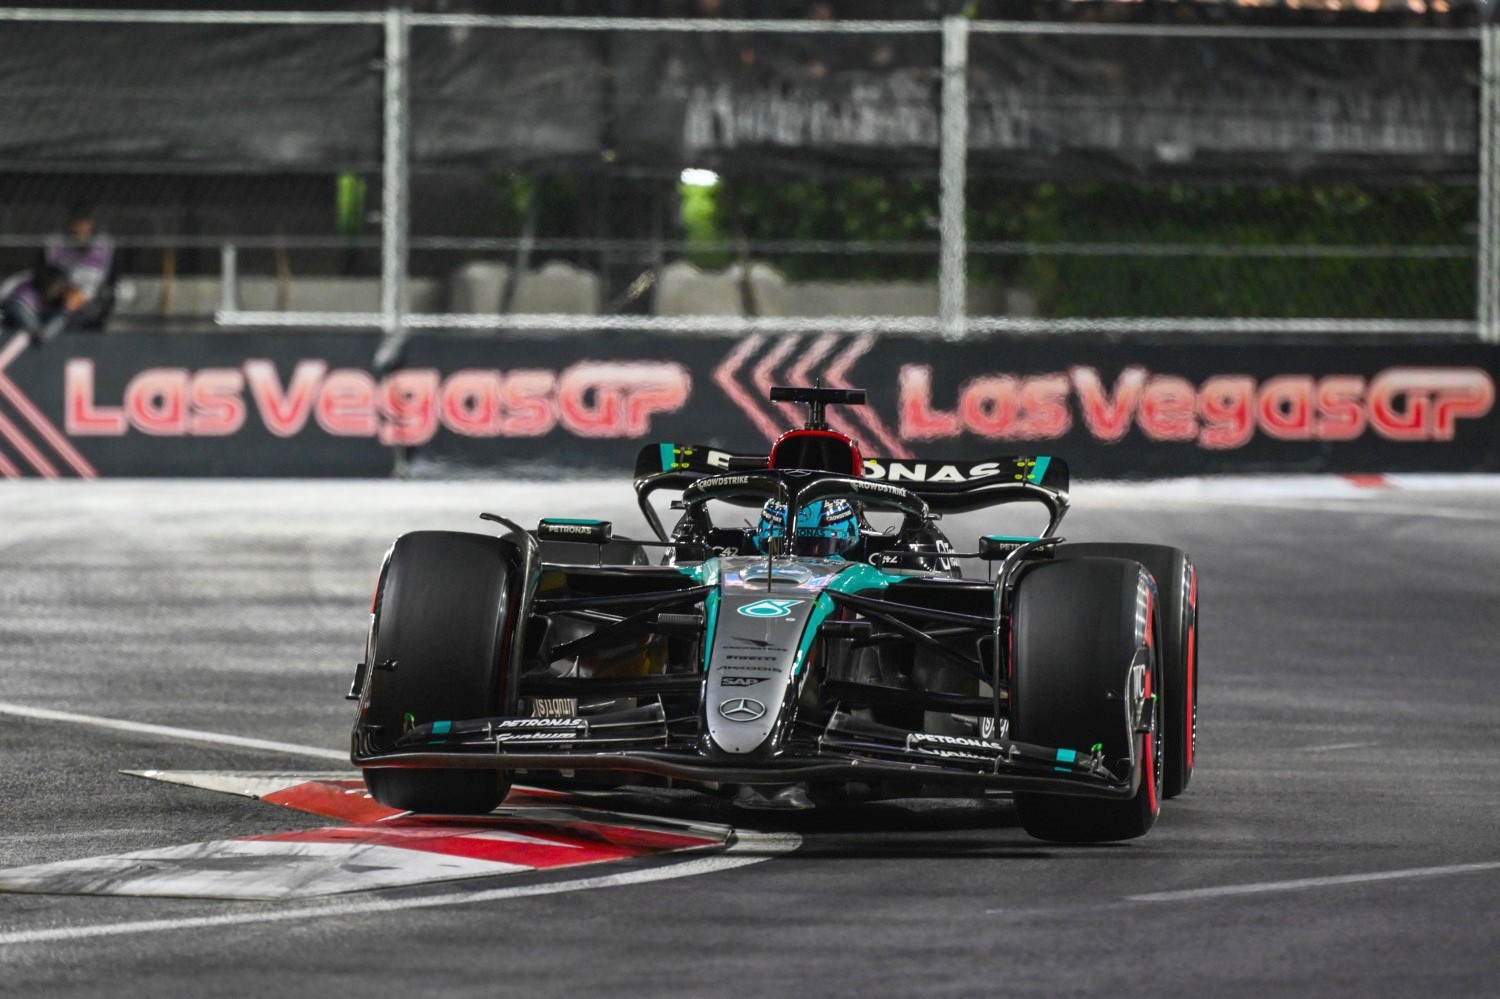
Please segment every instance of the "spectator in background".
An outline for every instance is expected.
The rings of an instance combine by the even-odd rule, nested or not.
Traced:
[[[50,237],[42,250],[38,265],[55,267],[65,273],[69,286],[66,303],[70,328],[101,332],[115,303],[117,277],[115,248],[112,239],[97,232],[91,205],[78,204],[70,211],[66,232]]]
[[[32,346],[40,346],[68,326],[71,317],[66,305],[71,288],[67,273],[51,264],[43,264],[31,270],[17,273],[0,285],[0,332],[7,334],[19,332],[27,336]]]

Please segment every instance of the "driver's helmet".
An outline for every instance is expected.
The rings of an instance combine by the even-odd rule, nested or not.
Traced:
[[[814,502],[802,507],[797,520],[791,548],[794,555],[825,556],[839,554],[853,546],[859,539],[858,519],[852,506],[846,499],[833,499]],[[765,504],[753,537],[756,548],[761,553],[767,552],[772,538],[784,536],[786,528],[787,513],[785,504],[773,499]]]

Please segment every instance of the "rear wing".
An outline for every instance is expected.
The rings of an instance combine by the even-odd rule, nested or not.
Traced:
[[[997,457],[983,461],[961,461],[873,458],[865,460],[864,474],[867,478],[906,488],[927,502],[934,512],[965,512],[1017,502],[1036,502],[1048,509],[1049,521],[1043,537],[1055,534],[1069,505],[1068,491],[1069,477],[1067,463],[1053,455]]]
[[[734,471],[747,471],[767,468],[768,455],[740,454],[709,446],[661,442],[645,445],[637,456],[634,475],[638,490],[645,479],[660,483],[660,487],[667,486],[682,488],[703,477]]]
[[[633,482],[640,510],[655,534],[662,541],[668,540],[668,535],[659,515],[650,502],[651,494],[661,490],[683,490],[700,479],[733,471],[744,471],[767,468],[767,455],[745,455],[701,445],[662,442],[645,445],[637,456]]]
[[[969,510],[1008,501],[1001,496],[1034,488],[1060,496],[1065,506],[1069,483],[1069,468],[1061,457],[1043,456],[1006,456],[977,461],[918,459],[867,458],[864,463],[864,476],[869,479],[905,487],[923,498],[937,511]]]
[[[865,458],[862,476],[867,480],[903,487],[925,501],[934,512],[961,512],[1021,501],[1034,501],[1046,506],[1050,514],[1049,535],[1055,531],[1068,506],[1069,471],[1066,461],[1054,456],[1006,456],[977,461],[921,459]],[[746,454],[700,445],[658,443],[645,446],[637,457],[634,483],[641,509],[659,536],[665,537],[659,518],[647,501],[651,493],[661,489],[683,489],[705,476],[767,468],[767,455]]]

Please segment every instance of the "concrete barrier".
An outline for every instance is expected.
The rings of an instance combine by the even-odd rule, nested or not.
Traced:
[[[338,312],[380,312],[380,290],[377,278],[341,277],[296,277],[287,285],[285,302],[277,279],[269,277],[243,277],[236,286],[239,309],[259,311]],[[115,315],[123,319],[162,317],[179,318],[211,318],[221,307],[222,287],[218,276],[195,276],[172,279],[169,283],[156,276],[127,278],[132,293],[121,296]],[[443,308],[443,290],[438,280],[416,277],[408,282],[408,306],[411,311],[430,312]]]
[[[935,282],[901,281],[791,281],[770,265],[759,261],[750,263],[748,286],[752,314],[766,316],[934,316],[938,310],[938,290]],[[662,269],[656,297],[656,314],[666,316],[747,315],[742,266],[735,264],[721,271],[704,271],[687,262],[675,262]],[[1035,300],[1026,291],[997,285],[970,285],[966,302],[971,315],[1035,315]]]
[[[746,283],[738,263],[720,271],[705,271],[680,260],[664,267],[655,286],[654,313],[664,316],[732,315],[793,316],[931,316],[937,313],[938,297],[936,283],[907,281],[791,281],[768,263],[751,262]],[[378,277],[294,276],[284,288],[273,276],[244,276],[237,283],[237,306],[245,311],[351,312],[375,313],[381,309]],[[498,314],[510,271],[509,264],[495,260],[472,260],[455,269],[446,282],[431,278],[412,278],[408,284],[408,310],[421,313]],[[116,316],[131,320],[208,318],[220,309],[222,290],[218,276],[184,276],[167,283],[159,276],[134,276],[124,279]],[[521,276],[510,310],[517,313],[583,315],[598,314],[603,297],[598,275],[561,261],[551,261]],[[1026,291],[995,285],[970,285],[967,305],[971,315],[1035,315],[1035,302]]]

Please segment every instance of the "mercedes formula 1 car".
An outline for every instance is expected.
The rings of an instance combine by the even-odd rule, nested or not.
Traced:
[[[1057,531],[1068,505],[1066,465],[1055,456],[1007,457],[975,462],[863,458],[855,441],[828,428],[826,406],[863,404],[862,390],[777,387],[770,398],[807,404],[808,424],[782,435],[765,455],[670,443],[648,445],[638,458],[634,490],[655,540],[617,538],[605,520],[545,519],[533,531],[489,512],[493,533],[419,531],[398,537],[379,571],[366,648],[348,696],[359,701],[351,754],[375,799],[416,813],[485,813],[506,797],[512,778],[587,786],[675,782],[727,793],[750,807],[801,807],[841,796],[1010,792],[1023,829],[1042,840],[1101,841],[1139,837],[1154,825],[1162,800],[1183,792],[1193,772],[1196,731],[1196,572],[1181,550],[1152,544],[1064,544]],[[941,515],[1017,502],[1040,503],[1048,523],[1039,535],[985,534],[959,550],[938,528]],[[759,522],[725,527],[710,515],[726,505],[760,511]],[[677,491],[675,527],[666,530],[652,494]]]

